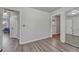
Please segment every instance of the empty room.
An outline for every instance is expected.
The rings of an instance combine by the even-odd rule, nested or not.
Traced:
[[[79,19],[79,7],[0,7],[0,39],[1,37],[0,42],[0,51],[3,52],[79,52],[79,25],[78,27]]]

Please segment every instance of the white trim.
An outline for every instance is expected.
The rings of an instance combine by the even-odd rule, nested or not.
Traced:
[[[44,37],[32,40],[23,42],[20,41],[20,44],[25,44],[29,43],[40,40],[45,39],[53,36],[47,36],[45,37]]]

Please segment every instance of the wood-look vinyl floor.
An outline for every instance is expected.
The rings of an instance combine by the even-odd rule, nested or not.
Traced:
[[[56,38],[51,39],[53,38],[48,38],[40,40],[33,42],[21,45],[19,44],[19,40],[17,39],[11,39],[8,37],[9,36],[5,34],[3,38],[3,52],[79,52],[79,49],[67,44],[60,42],[59,38],[55,39]]]

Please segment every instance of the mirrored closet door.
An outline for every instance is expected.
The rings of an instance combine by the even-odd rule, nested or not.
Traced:
[[[76,47],[79,47],[79,8],[75,8],[71,10],[66,12],[66,43],[70,44]]]

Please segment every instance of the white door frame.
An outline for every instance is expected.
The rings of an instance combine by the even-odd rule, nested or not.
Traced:
[[[20,12],[19,11],[6,8],[3,8],[3,10],[7,10],[12,11],[18,13],[18,17],[17,24],[18,22],[17,34],[17,36],[18,34],[17,39],[20,39]]]
[[[3,9],[4,8],[0,7],[0,51],[4,50],[3,49],[3,29],[2,31],[3,26],[2,21],[3,23]]]
[[[51,37],[53,37],[52,34],[53,34],[52,27],[52,17],[59,15],[61,20],[61,15],[59,14],[54,14],[56,15],[52,15],[51,18]],[[61,28],[61,27],[60,26],[60,28]],[[61,35],[61,34],[60,33],[60,35]]]

